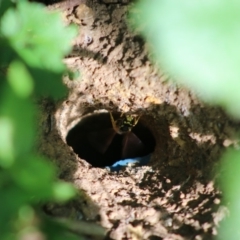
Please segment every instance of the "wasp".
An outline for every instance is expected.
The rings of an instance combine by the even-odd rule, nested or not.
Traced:
[[[121,155],[123,159],[130,157],[136,157],[140,155],[143,151],[145,147],[144,146],[142,142],[132,131],[132,130],[137,124],[141,116],[127,114],[121,113],[120,117],[116,120],[114,120],[114,118],[111,112],[109,112],[112,125],[114,131],[113,136],[117,133],[117,134],[122,135],[122,143],[120,147],[121,149],[122,154]]]
[[[128,114],[121,113],[120,118],[119,118],[115,121],[111,112],[110,113],[110,117],[113,128],[114,129],[116,133],[120,134],[124,134],[130,132],[131,132],[132,128],[137,124],[141,116],[142,115],[136,116]]]

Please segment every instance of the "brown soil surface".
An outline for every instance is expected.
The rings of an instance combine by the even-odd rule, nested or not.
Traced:
[[[66,21],[75,23],[79,26],[80,32],[74,44],[73,53],[64,60],[70,69],[79,69],[80,77],[76,80],[72,81],[65,77],[64,81],[70,90],[67,98],[57,104],[47,100],[43,101],[42,106],[43,115],[39,122],[43,132],[39,148],[47,156],[58,166],[59,178],[72,183],[80,190],[80,197],[67,206],[48,205],[46,210],[56,216],[63,216],[98,223],[108,230],[105,239],[161,239],[168,240],[197,239],[213,239],[217,232],[217,227],[227,210],[221,203],[221,193],[217,188],[215,182],[219,158],[225,147],[236,144],[235,134],[238,130],[237,125],[228,118],[221,109],[205,105],[192,93],[171,83],[151,62],[143,39],[129,30],[126,21],[129,4],[108,4],[97,1],[87,1],[76,6],[64,9],[63,14]],[[107,111],[142,114],[139,123],[149,129],[156,141],[156,146],[148,166],[138,167],[129,166],[118,173],[95,167],[79,157],[66,142],[66,138],[70,130],[85,116],[106,114]],[[84,149],[84,141],[81,145]]]

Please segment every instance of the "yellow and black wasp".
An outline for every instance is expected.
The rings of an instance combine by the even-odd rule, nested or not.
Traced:
[[[122,113],[120,117],[115,121],[111,112],[110,111],[110,116],[112,125],[114,130],[119,134],[124,134],[130,132],[132,129],[138,122],[141,116],[136,116],[128,114],[126,114]]]

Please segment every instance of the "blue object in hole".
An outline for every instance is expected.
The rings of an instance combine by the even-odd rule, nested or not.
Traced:
[[[117,172],[121,170],[122,168],[126,166],[130,163],[136,163],[137,166],[144,166],[148,164],[150,160],[151,156],[151,154],[148,154],[148,155],[141,157],[132,158],[120,160],[116,162],[113,165],[104,167],[106,168],[113,172],[113,171],[117,171]]]

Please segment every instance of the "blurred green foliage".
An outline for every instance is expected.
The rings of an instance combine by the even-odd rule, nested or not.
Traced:
[[[227,239],[234,240],[240,240],[240,230],[239,226],[240,216],[240,191],[239,184],[240,178],[239,174],[240,166],[240,155],[239,151],[229,149],[222,157],[221,174],[222,172],[220,181],[222,189],[224,194],[225,202],[229,210],[228,215],[221,223],[221,227],[219,231],[218,240],[223,240]]]
[[[73,26],[65,27],[59,13],[49,13],[42,5],[21,0],[13,7],[11,1],[0,1],[0,8],[0,79],[0,201],[0,238],[4,240],[24,239],[31,236],[44,234],[41,229],[46,229],[44,239],[66,239],[63,226],[62,230],[55,230],[57,224],[53,223],[46,224],[36,210],[36,206],[47,201],[63,202],[74,196],[77,191],[69,184],[56,180],[55,167],[46,159],[35,152],[35,142],[37,109],[32,99],[40,96],[56,98],[63,97],[66,91],[61,79],[62,74],[67,71],[62,61],[63,57],[71,50],[70,42],[77,32]],[[68,239],[77,239],[73,236],[67,236]]]
[[[224,108],[228,113],[236,118],[240,119],[240,43],[240,33],[239,29],[240,15],[240,1],[236,0],[203,0],[199,1],[183,0],[165,0],[153,1],[141,0],[132,9],[129,23],[140,33],[145,37],[154,56],[154,60],[178,82],[194,90],[203,100],[213,104],[217,104]],[[239,187],[240,177],[239,173],[240,169],[240,154],[239,150],[230,150],[224,156],[222,162],[222,172],[225,172],[221,177],[222,187],[224,195],[225,203],[229,205],[230,213],[230,217],[225,219],[222,224],[219,231],[218,239],[229,239],[234,240],[240,239],[239,223],[240,219],[240,196]]]
[[[240,47],[239,43],[240,39],[239,25],[240,17],[239,13],[240,9],[240,2],[236,0],[229,1],[225,0],[212,0],[194,1],[184,0],[180,1],[174,0],[162,0],[149,4],[149,1],[140,1],[134,10],[132,21],[138,29],[146,38],[156,59],[176,80],[190,87],[197,92],[202,99],[222,106],[230,113],[234,116],[240,117],[240,95],[238,92],[240,85],[240,70],[239,66],[240,58]]]

